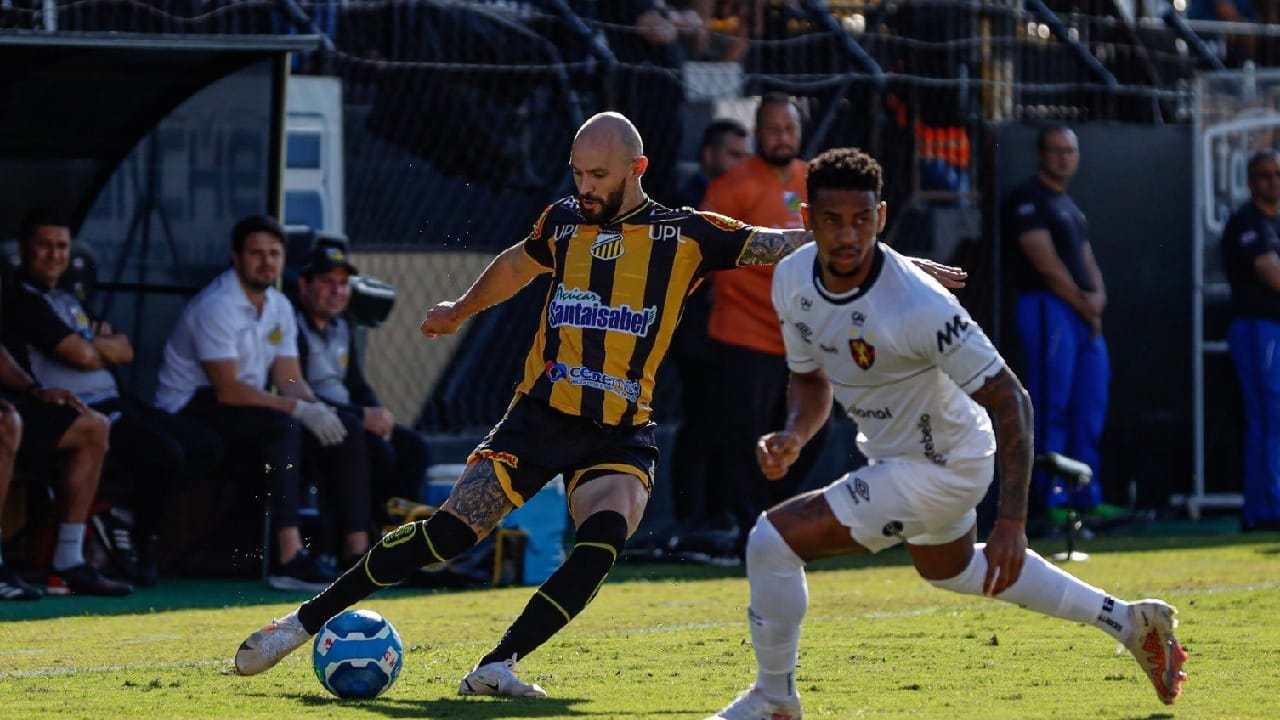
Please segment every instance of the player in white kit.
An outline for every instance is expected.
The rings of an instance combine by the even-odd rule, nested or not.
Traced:
[[[880,164],[860,150],[843,148],[827,151],[810,162],[805,223],[816,239],[779,263],[773,282],[773,301],[782,323],[790,373],[787,426],[760,439],[756,453],[767,478],[782,477],[808,439],[823,426],[834,396],[859,425],[859,447],[871,463],[823,488],[787,500],[761,515],[750,536],[746,553],[750,595],[749,623],[758,667],[756,682],[715,717],[731,720],[796,720],[802,715],[795,677],[800,626],[809,601],[804,564],[819,558],[879,551],[903,541],[919,574],[936,587],[968,595],[989,595],[1047,615],[1097,626],[1130,649],[1163,702],[1170,705],[1182,691],[1184,652],[1174,635],[1176,609],[1160,600],[1123,602],[1055,567],[1026,546],[1025,523],[1032,458],[1032,411],[1027,393],[983,332],[949,292],[876,239],[886,220]],[[998,467],[999,515],[986,544],[976,543],[976,509]]]

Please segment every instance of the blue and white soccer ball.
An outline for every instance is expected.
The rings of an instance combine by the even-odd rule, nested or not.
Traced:
[[[369,610],[344,611],[328,621],[316,635],[313,646],[313,666],[317,677],[325,688],[338,697],[346,699],[364,699],[376,697],[394,684],[401,669],[403,657],[403,646],[400,636],[391,623],[377,613]]]

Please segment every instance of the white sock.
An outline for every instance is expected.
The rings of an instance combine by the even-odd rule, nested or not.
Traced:
[[[54,570],[59,571],[68,569],[84,563],[83,550],[83,541],[86,527],[84,523],[64,523],[59,524],[58,539],[52,564]]]
[[[1094,625],[1123,642],[1129,632],[1128,603],[1112,598],[1103,591],[1082,581],[1048,562],[1032,550],[1027,550],[1025,562],[1019,580],[995,598],[1050,616]],[[972,559],[964,571],[952,578],[929,581],[936,587],[964,594],[982,595],[982,585],[987,569],[987,563],[983,549],[986,544],[976,544]]]
[[[797,662],[800,625],[807,610],[808,594],[804,564],[763,513],[750,533],[746,550],[747,574],[750,585],[750,601],[749,616],[751,636],[758,665],[757,686],[768,695],[780,698],[796,697],[794,670]]]

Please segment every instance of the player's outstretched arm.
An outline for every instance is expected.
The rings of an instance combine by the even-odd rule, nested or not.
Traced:
[[[1007,368],[1002,368],[973,393],[974,400],[983,406],[991,416],[996,437],[999,490],[997,521],[985,548],[988,564],[988,572],[984,584],[984,592],[996,596],[1015,582],[1020,575],[1027,545],[1025,530],[1029,484],[1033,457],[1032,405],[1029,396],[1016,377]]]
[[[429,338],[454,333],[466,319],[479,312],[508,299],[530,282],[534,277],[550,270],[536,262],[526,253],[521,242],[500,253],[481,273],[471,287],[456,300],[441,302],[429,309],[420,327],[422,334]]]
[[[769,229],[757,229],[747,241],[739,260],[740,266],[775,264],[795,250],[813,240],[811,231],[801,229],[783,230]]]

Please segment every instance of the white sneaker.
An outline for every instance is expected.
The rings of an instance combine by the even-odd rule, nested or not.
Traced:
[[[546,697],[547,693],[537,684],[526,683],[517,676],[516,655],[506,661],[496,661],[474,668],[460,683],[458,694],[463,696],[478,695],[521,697]]]
[[[292,651],[308,641],[314,635],[307,632],[299,620],[296,609],[284,617],[273,621],[249,636],[241,645],[235,655],[234,662],[237,673],[241,675],[254,675],[271,668]]]
[[[725,708],[706,720],[800,720],[802,714],[799,697],[777,698],[767,695],[753,684],[751,688],[741,694]]]
[[[1178,624],[1176,608],[1160,600],[1148,599],[1131,603],[1130,616],[1133,632],[1130,638],[1125,644],[1154,686],[1158,696],[1165,704],[1172,705],[1182,692],[1182,682],[1188,678],[1182,667],[1188,656],[1173,634]]]

